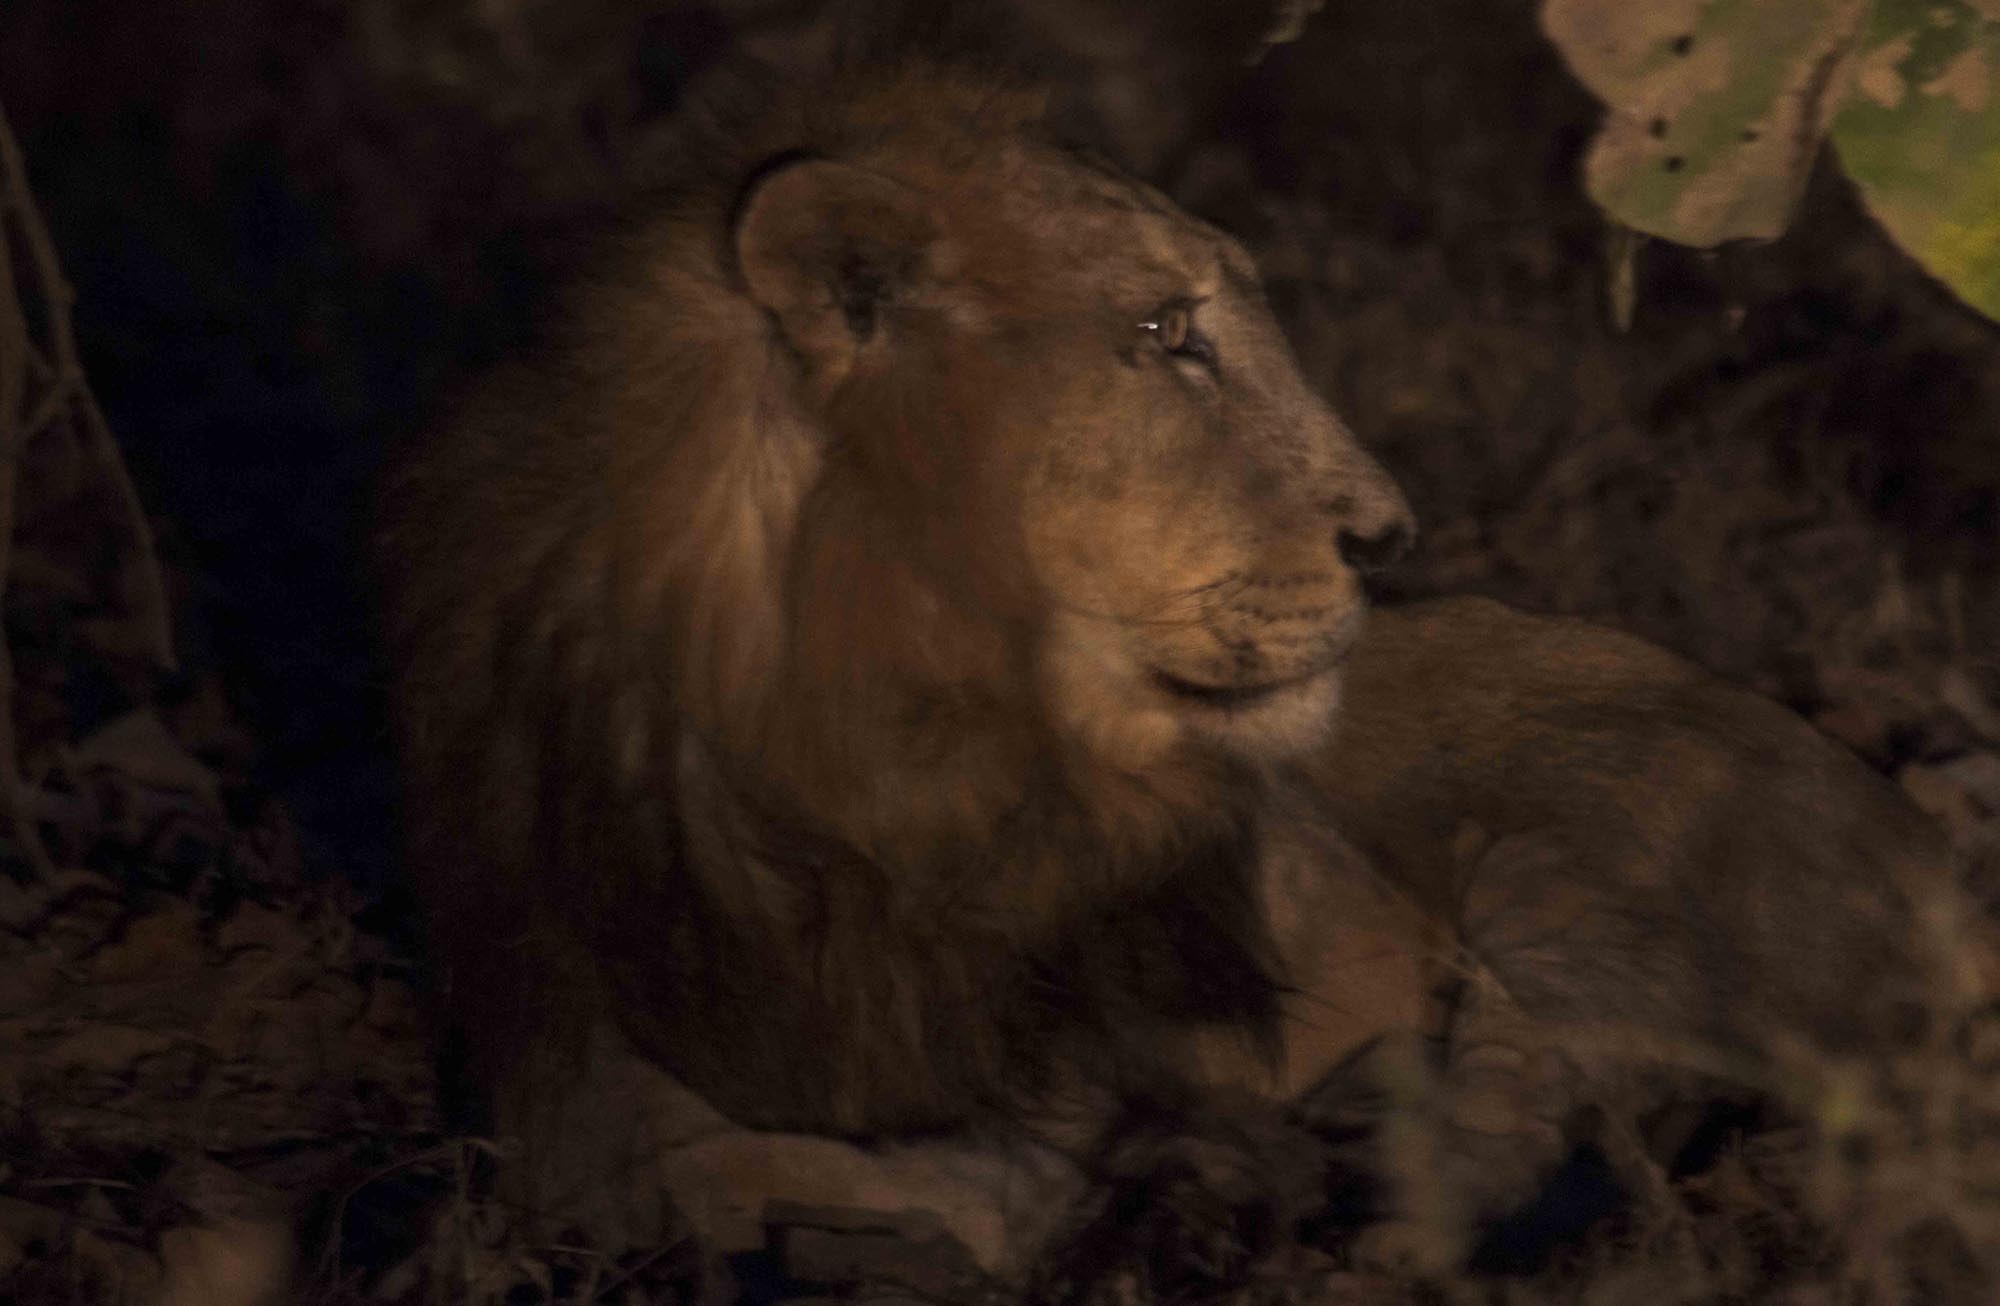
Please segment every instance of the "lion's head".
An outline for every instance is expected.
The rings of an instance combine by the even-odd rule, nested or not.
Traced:
[[[1240,245],[1109,166],[1035,135],[1032,99],[917,74],[878,86],[745,169],[736,188],[644,240],[660,254],[604,297],[618,323],[619,524],[644,605],[672,612],[673,693],[707,744],[871,849],[925,838],[926,826],[1003,817],[1029,771],[1059,766],[1084,794],[1169,801],[1218,765],[1288,756],[1324,734],[1364,602],[1357,574],[1398,554],[1413,529],[1402,497],[1299,374]]]

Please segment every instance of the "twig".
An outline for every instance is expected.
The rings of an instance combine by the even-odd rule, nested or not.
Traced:
[[[27,392],[27,373],[32,349],[14,278],[12,250],[7,238],[6,213],[20,212],[24,227],[30,225],[22,185],[17,191],[18,155],[4,117],[0,113],[0,161],[6,169],[0,181],[0,271],[0,597],[9,571],[14,519],[14,483],[18,459],[28,434],[19,423]],[[54,866],[26,804],[13,721],[14,678],[9,645],[0,631],[0,811],[30,867],[45,880],[53,875]]]
[[[1325,0],[1279,0],[1274,5],[1258,49],[1247,61],[1252,64],[1257,62],[1273,47],[1296,40],[1303,32],[1308,21],[1324,6]]]
[[[37,406],[40,425],[53,419],[40,410],[69,405],[88,460],[108,478],[126,516],[132,545],[137,552],[135,592],[120,596],[132,605],[130,615],[139,623],[156,664],[167,670],[175,665],[167,603],[151,529],[109,427],[87,383],[76,347],[71,313],[75,293],[63,275],[53,242],[30,194],[24,160],[4,113],[0,110],[0,192],[24,243],[46,309],[48,393]],[[17,460],[23,444],[42,427],[33,423],[3,453],[8,462]],[[25,344],[25,318],[19,300],[9,296]],[[9,410],[8,421],[18,419],[19,405]],[[37,357],[30,342],[26,356]]]
[[[152,532],[112,433],[85,381],[76,347],[70,311],[75,293],[64,278],[50,234],[32,200],[23,157],[4,112],[0,110],[0,596],[9,577],[20,459],[30,441],[61,423],[79,445],[84,461],[107,483],[126,520],[131,551],[120,569],[118,601],[126,620],[136,624],[140,645],[160,669],[175,666],[169,613]],[[10,651],[0,638],[0,814],[33,869],[45,877],[54,867],[28,807],[12,713],[15,685]],[[14,267],[17,248],[31,274],[26,291],[42,308],[43,342],[33,341]]]
[[[584,1302],[595,1303],[608,1299],[610,1295],[634,1280],[665,1258],[692,1245],[692,1239],[684,1237],[647,1254],[581,1298]]]
[[[336,1282],[340,1273],[340,1247],[343,1225],[348,1206],[357,1195],[371,1185],[393,1174],[437,1161],[454,1160],[463,1187],[464,1158],[467,1150],[488,1150],[491,1146],[478,1139],[456,1137],[399,1157],[373,1170],[345,1188],[334,1202],[328,1231],[320,1260],[320,1274],[326,1282]]]

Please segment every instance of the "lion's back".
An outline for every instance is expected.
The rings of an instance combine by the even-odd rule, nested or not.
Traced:
[[[1520,982],[1559,975],[1540,1003],[1565,1018],[1655,1012],[1680,1034],[1743,1041],[1785,1030],[1841,1043],[1855,1039],[1860,1010],[1903,983],[1908,998],[1921,986],[1917,923],[1929,897],[1951,892],[1950,862],[1934,823],[1858,758],[1776,703],[1734,687],[1642,640],[1579,621],[1526,615],[1480,599],[1450,599],[1377,612],[1350,669],[1347,709],[1319,776],[1338,824],[1380,865],[1493,952],[1504,939],[1564,955],[1564,966],[1536,963]]]

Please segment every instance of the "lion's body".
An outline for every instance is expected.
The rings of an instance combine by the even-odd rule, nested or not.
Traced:
[[[1434,971],[1445,999],[1430,1125],[1383,1164],[1407,1180],[1405,1217],[1432,1225],[1413,1255],[1446,1260],[1461,1252],[1464,1223],[1519,1203],[1573,1142],[1578,1107],[1608,1108],[1597,1135],[1632,1184],[1659,1184],[1634,1132],[1637,1117],[1674,1099],[1693,1104],[1708,1092],[1766,1094],[1809,1114],[1832,1086],[1886,1066],[1930,1019],[1962,1002],[1968,965],[1990,971],[1991,935],[1961,899],[1940,831],[1903,794],[1790,712],[1626,634],[1572,620],[1528,616],[1481,599],[1445,599],[1375,613],[1347,668],[1348,701],[1334,746],[1312,759],[1300,783],[1316,816],[1338,830],[1368,874],[1394,886],[1449,945]]]
[[[1554,945],[1502,949],[1532,1016],[1650,1022],[1671,1039],[1779,1025],[1819,1032],[1836,993],[1813,942],[1776,927],[1794,892],[1814,902],[1848,965],[1881,950],[1857,904],[1923,834],[1914,818],[1824,740],[1637,643],[1462,606],[1386,618],[1356,651],[1360,569],[1391,554],[1408,529],[1400,496],[1302,382],[1236,245],[1105,166],[1036,139],[1024,96],[923,68],[795,97],[712,150],[665,214],[638,224],[551,352],[493,381],[392,479],[383,547],[415,870],[437,943],[446,1010],[506,1129],[536,1140],[593,1028],[608,1026],[739,1125],[878,1137],[1062,1114],[1058,1104],[1225,1081],[1294,1085],[1386,1034],[1421,1034],[1457,945],[1520,926],[1500,902],[1467,916],[1483,885],[1514,893],[1506,870],[1464,874],[1469,826],[1489,867],[1524,839],[1568,855],[1569,897],[1533,887],[1532,918],[1567,931]],[[1357,698],[1334,733],[1344,681]]]
[[[1641,1020],[1680,1038],[1742,1049],[1787,1031],[1831,1052],[1856,1046],[1861,1020],[1907,970],[1912,898],[1945,887],[1948,859],[1935,824],[1852,755],[1773,702],[1734,688],[1640,640],[1582,622],[1530,617],[1478,600],[1447,600],[1377,613],[1349,668],[1350,708],[1313,778],[1333,820],[1382,873],[1449,918],[1516,997],[1546,1021]],[[1596,957],[1594,985],[1580,983],[1578,956]],[[1506,883],[1496,867],[1542,862]]]

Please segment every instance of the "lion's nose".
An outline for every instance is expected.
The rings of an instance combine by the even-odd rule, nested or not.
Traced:
[[[1407,499],[1387,471],[1350,446],[1349,456],[1338,468],[1343,491],[1321,501],[1322,509],[1331,520],[1337,553],[1345,564],[1361,574],[1378,572],[1395,564],[1409,552],[1418,534],[1416,521]]]
[[[1400,560],[1408,553],[1414,542],[1415,532],[1413,521],[1406,517],[1395,517],[1365,530],[1343,526],[1337,533],[1337,547],[1342,560],[1359,572],[1372,573],[1386,569]]]

